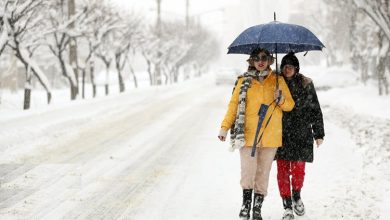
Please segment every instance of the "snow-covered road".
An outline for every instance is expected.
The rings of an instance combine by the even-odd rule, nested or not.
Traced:
[[[237,153],[227,152],[227,143],[218,142],[216,136],[231,90],[230,86],[216,87],[211,83],[198,80],[193,83],[134,91],[120,95],[81,102],[13,118],[0,118],[0,219],[190,219],[236,219],[241,202],[241,190],[239,184],[239,158]],[[347,119],[342,111],[325,102],[323,106],[326,129],[325,143],[315,151],[315,162],[307,166],[305,187],[302,194],[308,213],[299,219],[375,219],[388,217],[385,208],[389,201],[389,171],[382,168],[390,163],[386,158],[387,148],[382,152],[367,154],[369,144],[365,143],[352,128],[357,126],[346,126],[342,119],[349,121],[361,119]],[[274,163],[268,196],[265,201],[263,211],[264,219],[280,219],[283,211],[276,183],[276,170]],[[388,133],[387,118],[379,135],[366,138],[384,139]],[[370,165],[369,160],[375,161]]]

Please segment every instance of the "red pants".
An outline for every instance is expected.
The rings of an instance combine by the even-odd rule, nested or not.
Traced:
[[[292,190],[296,191],[300,191],[303,186],[304,179],[305,173],[305,162],[301,161],[295,161],[277,160],[277,177],[279,189],[280,194],[282,198],[290,197],[291,195],[291,187],[292,185]],[[290,174],[291,176],[291,185],[290,182]]]

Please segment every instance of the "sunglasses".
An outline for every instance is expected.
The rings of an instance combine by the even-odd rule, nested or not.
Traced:
[[[270,58],[266,55],[261,55],[263,56],[254,56],[250,58],[252,60],[256,62],[263,61],[268,61],[269,59]]]

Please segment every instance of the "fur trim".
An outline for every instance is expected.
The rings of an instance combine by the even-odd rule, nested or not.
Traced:
[[[303,86],[305,87],[311,83],[312,83],[312,79],[308,77],[302,75],[303,77]]]

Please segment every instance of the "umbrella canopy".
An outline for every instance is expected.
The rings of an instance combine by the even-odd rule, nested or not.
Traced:
[[[276,21],[273,21],[266,24],[262,24],[250,27],[241,33],[228,48],[228,54],[250,54],[255,48],[262,48],[266,49],[272,53],[278,53],[299,52],[315,50],[321,50],[325,47],[321,42],[311,31],[304,27],[299,25],[284,23]]]

